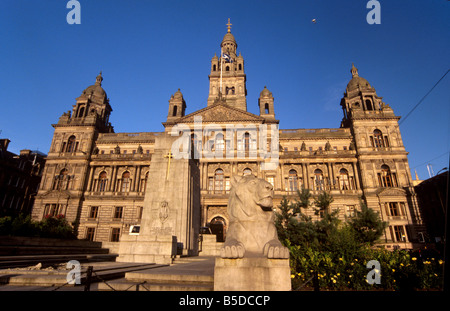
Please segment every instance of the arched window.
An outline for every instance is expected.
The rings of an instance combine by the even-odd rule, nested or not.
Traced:
[[[373,107],[371,100],[367,99],[365,102],[366,104],[366,108],[369,112],[370,111],[374,110]]]
[[[141,179],[140,188],[140,192],[145,192],[147,183],[148,181],[148,177],[149,173],[148,170],[144,176],[145,177]]]
[[[373,142],[374,147],[378,148],[385,147],[385,146],[382,133],[380,130],[376,129],[373,133],[373,137],[374,143]]]
[[[190,157],[192,159],[199,159],[199,151],[201,150],[200,147],[198,139],[196,134],[192,133],[190,136],[190,147],[189,145]]]
[[[389,166],[385,164],[381,166],[381,173],[378,173],[378,178],[380,187],[395,187],[397,186],[397,182],[396,178],[395,173],[392,173],[389,167]]]
[[[83,107],[82,106],[79,110],[78,118],[79,117],[83,117],[84,116],[85,108]]]
[[[177,114],[177,108],[179,107],[175,106],[173,108],[173,115],[171,115],[175,117]]]
[[[213,67],[213,71],[216,71],[216,65],[214,63]]]
[[[317,168],[314,172],[314,179],[315,189],[320,191],[324,190],[324,183],[323,174],[322,170],[318,169]]]
[[[76,151],[76,137],[73,135],[69,137],[67,144],[66,152],[67,152],[71,153]]]
[[[252,170],[249,168],[245,168],[243,171],[243,176],[247,176],[252,175]]]
[[[106,190],[107,178],[107,173],[104,171],[99,174],[97,190],[99,192],[104,192]]]
[[[242,70],[242,64],[239,64],[238,66],[239,70]]]
[[[222,193],[224,189],[224,173],[222,169],[218,169],[215,171],[214,178],[214,191],[217,193]]]
[[[130,178],[130,173],[127,171],[122,174],[121,185],[121,192],[129,192],[130,190],[131,179]]]
[[[247,131],[244,135],[244,149],[247,153],[249,151],[250,147],[250,135]]]
[[[298,178],[297,171],[293,169],[292,168],[289,172],[288,183],[289,187],[289,191],[293,192],[298,190]]]
[[[219,133],[216,134],[215,139],[215,149],[218,150],[224,150],[225,148],[225,143],[223,134],[219,132]]]
[[[340,190],[350,190],[351,188],[349,180],[349,175],[347,170],[343,168],[340,170],[339,183]]]
[[[230,69],[230,67],[228,66],[226,66],[226,71],[229,71]]]
[[[269,114],[269,104],[267,103],[265,103],[265,114]]]

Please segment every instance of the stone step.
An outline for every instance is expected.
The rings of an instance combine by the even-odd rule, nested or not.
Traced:
[[[124,279],[114,280],[108,282],[109,286],[104,283],[98,283],[98,291],[112,291],[113,289],[116,291],[213,291],[214,287],[214,283],[194,284],[186,284],[164,283],[133,282],[123,278]]]
[[[69,270],[52,270],[54,271],[36,270],[25,271],[17,270],[0,270],[0,283],[16,286],[60,286],[67,283],[66,277]],[[127,272],[143,269],[152,269],[164,266],[162,265],[143,263],[124,264],[122,263],[118,264],[114,263],[116,265],[106,265],[102,267],[94,267],[91,281],[96,282],[120,278],[123,278]],[[86,280],[86,272],[87,268],[85,265],[81,270],[81,284],[84,284]],[[68,286],[75,286],[73,285],[65,285]]]
[[[7,268],[25,267],[35,265],[41,263],[43,267],[46,267],[56,263],[60,263],[67,262],[71,260],[77,260],[80,262],[86,262],[109,261],[114,261],[118,255],[116,254],[108,254],[70,254],[48,255],[38,255],[30,256],[32,255],[22,256],[0,256],[0,268],[4,269]]]
[[[0,246],[0,256],[13,256],[36,255],[46,255],[69,254],[106,254],[110,251],[108,249],[89,247],[77,247],[45,246],[46,247],[38,246],[18,246],[9,245],[5,246]]]
[[[155,283],[164,283],[187,284],[205,284],[214,282],[214,275],[181,274],[168,274],[162,273],[158,274],[156,273],[134,272],[130,272],[125,275],[127,280],[137,282],[141,282],[145,281],[152,284]]]
[[[212,291],[214,288],[214,258],[210,257],[184,257],[176,259],[172,265],[152,270],[144,270],[129,272],[125,274],[125,278],[118,280],[111,281],[111,286],[116,290],[126,290],[135,291],[139,284],[139,290],[146,291],[146,290],[155,291]],[[99,290],[113,290],[104,284],[99,284]]]

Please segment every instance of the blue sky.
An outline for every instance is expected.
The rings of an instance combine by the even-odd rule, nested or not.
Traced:
[[[447,71],[450,67],[450,1],[442,0],[417,1],[381,0],[381,25],[369,25],[365,19],[369,11],[366,0],[352,1],[315,0],[303,1],[207,1],[81,0],[81,25],[70,25],[66,22],[67,0],[2,0],[0,4],[0,37],[2,41],[0,52],[0,137],[11,139],[10,150],[17,153],[22,149],[38,149],[47,154],[53,134],[52,123],[56,123],[62,113],[71,109],[76,99],[87,86],[94,84],[96,75],[103,70],[103,84],[113,109],[110,121],[118,132],[163,131],[161,123],[166,119],[169,97],[180,88],[187,103],[187,114],[206,106],[210,61],[215,52],[219,54],[220,43],[226,31],[227,18],[231,18],[232,30],[244,59],[248,92],[247,101],[248,111],[258,114],[257,99],[265,84],[275,97],[275,113],[282,129],[299,128],[338,128],[343,115],[339,102],[351,77],[350,70],[352,62],[397,115],[405,116]],[[450,74],[448,74],[426,99],[400,126],[412,173],[415,167],[421,179],[429,178],[426,164],[431,163],[435,173],[449,164],[450,135]]]

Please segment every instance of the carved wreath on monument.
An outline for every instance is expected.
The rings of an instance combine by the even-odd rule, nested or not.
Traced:
[[[163,201],[160,203],[159,218],[160,220],[162,225],[164,225],[164,223],[167,219],[169,215],[169,210],[168,203],[167,201]]]
[[[221,258],[265,257],[273,259],[285,259],[289,258],[289,250],[280,243],[274,223],[274,217],[272,209],[273,205],[273,186],[265,180],[257,178],[253,175],[247,176],[236,176],[232,178],[230,193],[228,204],[228,213],[230,218],[230,222],[226,240],[221,251]]]

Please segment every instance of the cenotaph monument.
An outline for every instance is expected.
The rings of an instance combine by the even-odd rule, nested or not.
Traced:
[[[172,147],[177,138],[166,132],[156,136],[154,153],[152,156],[146,191],[144,200],[143,213],[139,235],[122,235],[119,248],[119,255],[117,261],[124,262],[149,262],[163,264],[170,264],[176,255],[198,255],[198,237],[200,225],[200,199],[199,170],[195,160],[186,158],[176,159],[172,151]]]

